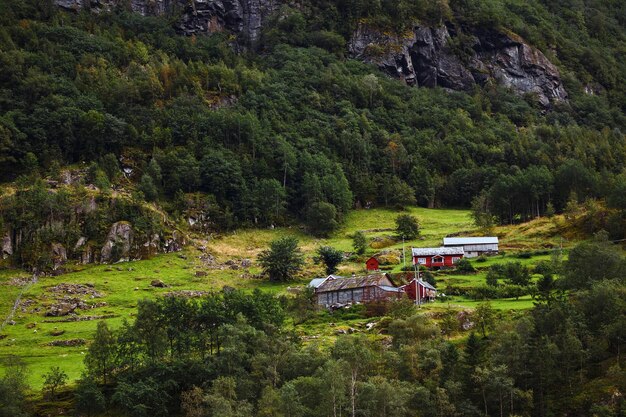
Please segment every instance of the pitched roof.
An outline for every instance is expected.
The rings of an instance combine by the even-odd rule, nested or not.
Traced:
[[[436,288],[427,282],[420,279],[418,281],[419,285],[424,286],[422,287],[436,291],[437,291]],[[399,288],[403,288],[403,289],[412,285],[414,285],[415,279],[414,279],[409,282],[409,283],[404,285],[401,287]]]
[[[328,279],[319,286],[317,288],[317,292],[322,292],[335,291],[358,288],[373,286],[382,286],[387,284],[383,281],[390,278],[385,274],[371,274],[371,275],[347,277],[334,276],[334,279]]]
[[[412,252],[413,256],[426,256],[447,255],[463,255],[464,251],[462,247],[439,247],[437,248],[412,248]]]
[[[332,275],[332,274],[327,277],[315,278],[310,281],[308,285],[310,287],[317,288],[321,285],[327,280],[330,280],[338,278],[343,278],[341,277],[336,275]]]
[[[498,237],[445,237],[443,241],[444,246],[455,245],[462,245],[483,244],[498,244]]]
[[[386,291],[391,292],[402,292],[402,290],[401,288],[384,285],[379,285],[378,287]]]

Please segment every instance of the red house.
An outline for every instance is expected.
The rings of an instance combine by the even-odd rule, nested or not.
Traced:
[[[414,279],[404,286],[400,287],[407,295],[409,299],[414,300],[419,300],[420,303],[431,301],[435,299],[436,295],[436,290],[433,286],[426,282],[419,279]],[[419,298],[416,296],[419,295]]]
[[[379,261],[374,257],[370,257],[366,262],[366,269],[369,271],[375,271],[379,270]]]
[[[412,248],[413,265],[417,265],[435,269],[453,267],[457,261],[463,258],[464,254],[464,249],[461,247],[440,247],[436,248]]]

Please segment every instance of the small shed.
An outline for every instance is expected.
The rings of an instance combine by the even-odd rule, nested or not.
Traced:
[[[498,237],[447,237],[443,239],[443,247],[450,248],[454,247],[459,248],[463,248],[466,257],[476,257],[485,254],[498,254],[499,248],[499,241]]]
[[[436,298],[437,291],[435,287],[428,283],[420,279],[413,279],[407,284],[399,288],[405,292],[409,299],[413,300],[417,300],[421,303],[432,301]],[[419,294],[419,298],[417,297]]]
[[[455,263],[464,257],[464,249],[461,247],[440,247],[436,248],[412,248],[413,264],[433,269],[448,268],[454,267]]]
[[[377,258],[375,257],[371,257],[365,262],[366,268],[366,270],[371,271],[375,271],[379,270],[379,262]]]

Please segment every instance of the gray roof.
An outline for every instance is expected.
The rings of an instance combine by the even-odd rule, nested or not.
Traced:
[[[413,256],[426,256],[447,255],[463,255],[464,251],[462,247],[439,247],[437,248],[412,248],[412,252]]]
[[[443,241],[444,246],[457,245],[465,245],[488,244],[498,244],[498,237],[445,237]]]
[[[310,287],[317,288],[327,280],[329,279],[333,279],[342,278],[341,276],[335,275],[329,275],[328,277],[316,278],[313,279],[309,282],[308,286]]]
[[[337,291],[350,289],[385,285],[390,281],[387,274],[370,274],[372,275],[361,276],[345,277],[333,276],[334,279],[328,279],[318,286],[316,292],[320,292]]]
[[[316,288],[324,282],[327,278],[313,278],[308,285],[310,287]]]
[[[436,288],[432,286],[432,285],[427,282],[420,279],[418,282],[419,282],[419,284],[428,289],[435,290],[436,292]]]

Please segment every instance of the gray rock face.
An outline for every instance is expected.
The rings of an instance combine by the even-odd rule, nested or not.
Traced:
[[[133,232],[131,224],[127,222],[116,222],[111,227],[101,251],[101,262],[105,263],[112,261],[117,261],[117,259],[112,259],[114,254],[113,248],[116,247],[117,254],[122,259],[128,258],[133,239]]]
[[[2,237],[1,254],[3,259],[5,259],[12,255],[13,255],[13,244],[10,232],[8,232]]]
[[[405,80],[407,84],[428,87],[441,87],[459,91],[467,91],[477,84],[482,86],[491,81],[504,85],[519,94],[534,93],[543,106],[548,107],[553,103],[567,99],[567,93],[563,87],[558,69],[538,50],[528,45],[518,38],[492,30],[475,30],[473,44],[462,58],[453,48],[453,39],[447,27],[443,26],[434,28],[419,26],[401,36],[381,32],[361,24],[355,32],[349,45],[349,52],[352,57],[377,65],[380,69],[391,75]]]
[[[180,20],[174,25],[178,32],[188,35],[212,33],[227,30],[241,35],[242,44],[253,46],[258,42],[263,22],[279,5],[279,1],[275,0],[131,0],[129,4],[132,11],[147,16],[174,15],[181,15]],[[115,0],[54,0],[56,5],[68,10],[76,10],[87,8],[95,12],[112,10],[119,2]]]
[[[67,261],[67,252],[65,248],[62,244],[58,243],[53,243],[51,247],[51,251],[53,263],[53,269],[55,270],[59,268],[63,264]]]

